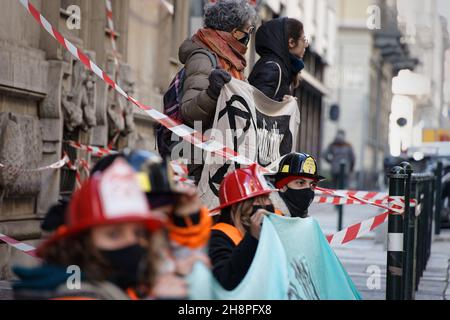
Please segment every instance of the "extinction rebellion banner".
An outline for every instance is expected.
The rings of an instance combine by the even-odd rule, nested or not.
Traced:
[[[228,291],[222,288],[209,269],[199,262],[189,277],[190,299],[197,300],[335,300],[361,300],[361,296],[350,277],[327,241],[317,221],[311,217],[306,219],[282,217],[273,214],[265,218],[257,250],[252,263],[245,277],[236,289]]]
[[[297,102],[293,97],[284,102],[276,102],[267,97],[261,92],[246,82],[234,79],[224,87],[218,100],[216,113],[210,139],[218,141],[239,154],[263,166],[270,165],[284,155],[293,152],[296,148],[300,122],[300,114]],[[227,174],[242,166],[232,161],[225,161],[221,155],[207,154],[199,186],[199,190],[202,200],[211,209],[218,205],[218,196],[220,184]]]

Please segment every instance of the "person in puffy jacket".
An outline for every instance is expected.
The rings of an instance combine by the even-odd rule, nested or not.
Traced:
[[[293,90],[299,86],[299,74],[304,68],[304,64],[303,59],[306,49],[309,45],[306,39],[302,22],[295,19],[283,17],[271,20],[261,26],[256,33],[256,51],[261,57],[255,65],[249,78],[250,84],[257,88],[270,98],[277,101],[282,101],[286,95],[293,95]]]
[[[217,101],[223,86],[234,78],[241,80],[245,79],[244,73],[247,63],[245,57],[250,36],[255,29],[254,24],[256,17],[256,13],[253,7],[245,0],[220,0],[213,3],[207,4],[205,8],[204,27],[198,30],[194,36],[183,43],[179,49],[179,60],[184,64],[186,73],[183,88],[180,111],[183,122],[188,126],[198,128],[198,123],[202,125],[202,130],[206,131],[212,127],[216,109]],[[193,161],[189,166],[189,176],[194,177],[195,181],[199,181],[203,166]],[[205,49],[210,54],[202,53]],[[211,56],[215,57],[216,61],[212,61]]]

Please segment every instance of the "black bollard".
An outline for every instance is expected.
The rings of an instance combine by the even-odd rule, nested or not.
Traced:
[[[395,212],[390,212],[388,219],[388,243],[387,262],[386,295],[386,300],[401,300],[403,297],[403,221],[403,215]],[[391,171],[389,178],[389,197],[405,197],[405,181],[407,178],[405,171],[402,167],[396,166]]]

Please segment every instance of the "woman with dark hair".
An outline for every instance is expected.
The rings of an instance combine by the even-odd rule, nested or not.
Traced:
[[[277,18],[262,25],[258,30],[256,34],[256,51],[261,57],[254,67],[249,79],[250,84],[257,88],[270,98],[277,101],[282,101],[286,95],[293,95],[293,90],[299,86],[299,74],[304,68],[303,58],[306,50],[309,45],[306,39],[302,22],[295,19],[287,18]]]

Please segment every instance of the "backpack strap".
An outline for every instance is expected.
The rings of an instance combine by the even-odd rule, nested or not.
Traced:
[[[216,69],[218,65],[217,59],[218,60],[216,55],[207,49],[200,48],[193,51],[192,51],[187,60],[191,59],[194,55],[199,54],[203,54],[207,56],[208,56],[212,65],[213,69]]]
[[[239,230],[235,227],[229,224],[223,223],[219,223],[212,227],[212,230],[215,230],[220,231],[224,233],[232,240],[235,245],[236,246],[240,245],[239,244],[243,239],[243,237]]]
[[[273,61],[269,61],[265,63],[268,64],[272,64],[270,63],[276,64],[279,70],[279,78],[278,85],[276,91],[274,95],[275,96],[277,95],[281,87],[282,77],[282,71],[281,67],[277,62]]]

